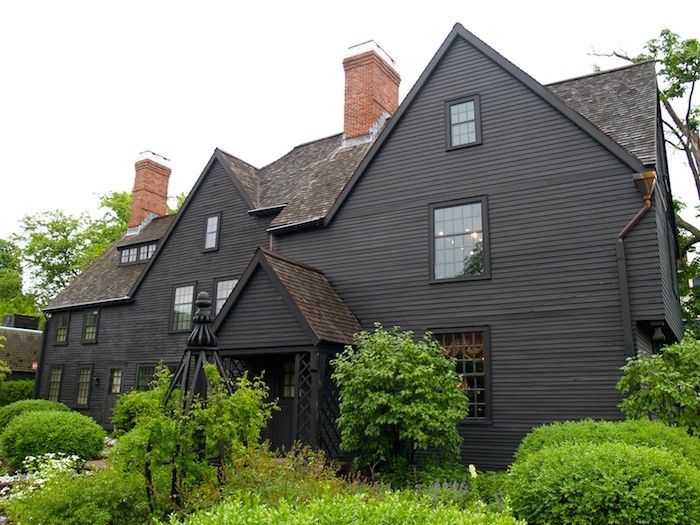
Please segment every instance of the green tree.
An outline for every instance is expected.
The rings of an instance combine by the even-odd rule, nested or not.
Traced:
[[[32,315],[37,313],[37,306],[34,296],[23,292],[22,268],[20,262],[20,250],[15,244],[7,240],[0,239],[0,318],[5,315],[15,313]]]
[[[416,451],[430,448],[446,459],[456,459],[461,441],[457,425],[467,414],[467,400],[460,388],[454,360],[446,357],[443,348],[429,333],[415,343],[412,332],[402,332],[397,328],[387,331],[377,324],[373,333],[364,331],[355,335],[355,347],[348,346],[333,362],[335,369],[333,376],[340,390],[340,415],[338,422],[341,432],[341,445],[344,451],[357,453],[361,462],[372,470],[389,465],[398,459],[404,459],[413,465]]]
[[[187,193],[182,192],[174,196],[169,197],[169,201],[173,202],[173,206],[168,205],[168,214],[170,215],[178,213],[187,197]]]

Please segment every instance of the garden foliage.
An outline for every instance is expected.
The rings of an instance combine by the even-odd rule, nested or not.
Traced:
[[[61,403],[40,399],[29,399],[14,402],[0,408],[0,432],[10,423],[12,419],[21,414],[32,411],[69,411],[68,407]]]
[[[0,408],[20,400],[31,399],[34,393],[34,381],[30,379],[19,379],[0,382]]]

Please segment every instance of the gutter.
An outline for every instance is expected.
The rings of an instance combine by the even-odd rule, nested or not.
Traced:
[[[632,319],[627,271],[627,263],[624,239],[642,219],[652,207],[652,197],[656,184],[656,173],[654,170],[634,175],[634,181],[643,196],[644,204],[634,217],[624,226],[617,236],[616,251],[618,278],[621,308],[625,354],[629,357],[635,356],[634,336],[632,330]]]

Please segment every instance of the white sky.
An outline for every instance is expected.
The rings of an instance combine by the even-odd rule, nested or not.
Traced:
[[[341,62],[348,46],[373,38],[397,60],[403,98],[457,20],[536,79],[545,83],[591,72],[594,62],[605,68],[621,65],[619,61],[587,55],[594,48],[600,51],[623,48],[633,54],[666,26],[686,37],[697,37],[700,2],[666,0],[658,13],[659,2],[635,1],[539,2],[397,2],[363,1],[285,2],[137,1],[102,2],[7,0],[0,4],[0,238],[17,230],[17,220],[23,215],[58,207],[71,212],[95,208],[98,193],[131,189],[136,153],[149,148],[173,160],[170,194],[189,190],[217,145],[259,167],[270,162],[299,143],[336,133],[342,130],[343,74]],[[676,194],[695,205],[694,186],[679,156],[672,164],[672,183]]]

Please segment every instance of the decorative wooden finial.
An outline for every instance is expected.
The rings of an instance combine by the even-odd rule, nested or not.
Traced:
[[[198,294],[195,303],[195,313],[193,317],[193,328],[187,343],[189,348],[215,348],[218,343],[217,337],[213,332],[211,328],[212,319],[211,308],[212,302],[208,293],[203,291]]]

